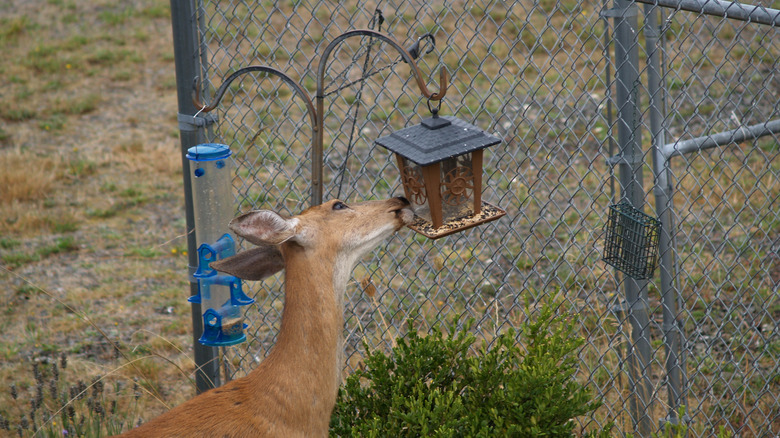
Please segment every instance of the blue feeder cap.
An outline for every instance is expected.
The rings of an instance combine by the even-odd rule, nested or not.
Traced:
[[[212,143],[205,143],[189,148],[186,156],[189,160],[202,162],[203,161],[212,161],[226,159],[231,155],[231,151],[228,146],[222,144]]]

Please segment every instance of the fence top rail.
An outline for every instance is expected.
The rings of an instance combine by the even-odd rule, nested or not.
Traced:
[[[780,119],[748,126],[743,126],[732,130],[694,138],[688,140],[671,143],[664,145],[662,149],[662,153],[667,159],[678,156],[707,149],[739,143],[760,137],[780,133]]]
[[[720,0],[633,0],[640,3],[699,13],[726,18],[767,25],[775,27],[780,27],[780,10],[774,9],[742,3]]]

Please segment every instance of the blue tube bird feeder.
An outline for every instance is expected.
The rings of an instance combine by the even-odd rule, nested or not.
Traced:
[[[242,307],[255,302],[243,292],[241,280],[237,277],[220,274],[208,265],[213,262],[235,254],[235,241],[228,231],[227,225],[233,216],[232,176],[230,159],[231,151],[226,145],[209,143],[197,145],[188,150],[187,158],[191,161],[193,203],[195,216],[195,232],[198,245],[198,267],[193,275],[198,284],[198,294],[189,298],[189,302],[201,304],[204,323],[204,331],[198,342],[208,346],[225,346],[238,344],[246,340],[244,330],[247,326],[244,322]]]

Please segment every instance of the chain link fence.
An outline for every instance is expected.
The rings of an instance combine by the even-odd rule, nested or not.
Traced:
[[[261,63],[288,73],[314,96],[318,63],[324,47],[345,31],[362,28],[382,31],[407,47],[429,32],[435,37],[435,47],[425,38],[418,63],[432,90],[438,89],[438,70],[445,66],[453,76],[440,113],[459,117],[505,139],[502,145],[486,151],[483,198],[508,210],[501,220],[434,241],[404,231],[358,265],[346,295],[346,374],[361,363],[364,341],[372,348],[387,348],[411,320],[422,329],[436,323],[476,318],[478,335],[485,339],[532,316],[536,303],[554,300],[562,311],[578,313],[584,344],[579,375],[606,404],[590,418],[580,419],[582,427],[614,421],[621,433],[655,433],[663,422],[685,422],[693,436],[709,436],[722,430],[734,436],[776,436],[780,431],[780,179],[780,135],[770,122],[780,120],[780,27],[686,11],[682,0],[671,9],[619,1],[614,4],[577,0],[424,2],[412,0],[364,2],[360,1],[196,1],[200,48],[204,96],[238,68]],[[352,202],[402,193],[394,159],[373,140],[426,118],[429,109],[404,61],[385,44],[366,37],[347,40],[335,50],[325,68],[324,157],[324,199],[338,197]],[[294,214],[310,204],[312,127],[303,101],[278,77],[254,73],[232,83],[220,106],[209,139],[230,145],[236,158],[236,212],[258,207]],[[665,221],[668,244],[660,256],[661,267],[649,281],[634,281],[601,262],[608,209],[631,190],[638,194],[633,205]],[[282,311],[281,276],[253,285],[256,304],[248,309],[248,342],[222,351],[228,376],[241,376],[256,366],[274,343]],[[691,154],[679,151],[683,141],[731,131],[723,147],[699,144]],[[739,128],[763,125],[762,135],[737,144]],[[621,142],[624,131],[639,148],[630,157]],[[761,0],[757,10],[770,14],[780,3]],[[634,70],[635,80],[622,75],[627,67]],[[668,142],[668,154],[653,157]],[[627,180],[621,165],[633,166]],[[669,199],[657,197],[665,189]]]

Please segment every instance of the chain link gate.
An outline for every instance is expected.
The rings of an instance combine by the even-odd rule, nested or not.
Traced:
[[[436,38],[435,49],[417,60],[435,90],[437,72],[444,65],[453,77],[441,113],[454,115],[504,138],[504,144],[485,153],[484,198],[507,209],[506,218],[434,242],[403,231],[356,268],[345,311],[347,373],[361,362],[363,340],[373,348],[389,346],[410,319],[423,328],[437,322],[476,317],[479,336],[487,339],[528,317],[526,304],[555,299],[564,311],[579,313],[584,344],[579,375],[606,403],[592,418],[580,419],[584,427],[614,420],[622,433],[657,431],[663,421],[677,422],[680,413],[694,436],[709,436],[721,429],[738,436],[773,436],[780,433],[780,300],[780,139],[773,123],[780,118],[780,33],[779,28],[683,11],[682,0],[675,9],[567,0],[516,2],[466,0],[454,2],[328,2],[301,0],[286,2],[196,1],[190,19],[198,31],[200,46],[191,56],[201,60],[204,96],[232,72],[249,65],[264,64],[285,72],[314,95],[317,64],[324,48],[342,32],[367,27],[388,34],[406,48],[429,32]],[[323,198],[341,197],[349,202],[401,193],[393,158],[373,140],[427,116],[427,108],[404,62],[384,45],[368,38],[345,41],[330,57],[325,73]],[[259,73],[234,80],[219,108],[207,139],[230,145],[236,158],[236,212],[259,206],[293,214],[310,205],[312,129],[305,103],[277,76]],[[603,231],[609,208],[634,183],[640,209],[667,219],[670,246],[660,254],[661,266],[646,284],[637,283],[637,303],[625,303],[623,289],[630,281],[603,263]],[[222,351],[226,376],[246,374],[264,357],[278,332],[283,300],[279,277],[255,285],[246,343]],[[726,143],[747,139],[742,144],[668,157],[654,170],[652,153],[660,138],[679,149],[683,141],[753,125],[765,126],[763,137],[730,135]],[[618,43],[637,52],[636,79],[627,83],[618,74],[629,57],[615,56],[616,20],[637,16],[633,39]],[[631,178],[623,180],[618,134],[627,112],[634,118],[631,138],[639,147]],[[630,357],[645,342],[649,353],[639,372],[639,387]],[[629,314],[641,306],[646,310],[647,321],[632,329]],[[619,97],[621,86],[635,97],[630,108]],[[660,76],[662,93],[650,84],[654,70]],[[673,188],[669,200],[656,197],[664,186]],[[670,379],[669,358],[682,373]],[[661,281],[671,284],[672,297],[664,297]],[[660,68],[648,67],[660,53]]]

